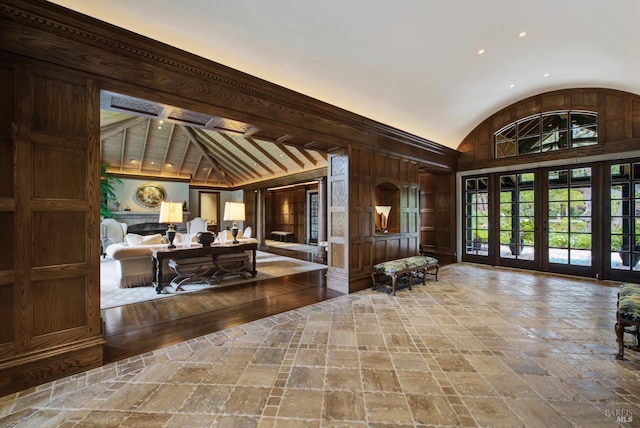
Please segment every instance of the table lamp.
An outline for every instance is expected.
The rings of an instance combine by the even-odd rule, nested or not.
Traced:
[[[240,242],[237,240],[238,230],[237,221],[245,221],[245,207],[244,203],[230,202],[226,202],[224,211],[223,220],[228,221],[232,221],[233,225],[231,231],[233,238],[233,243],[236,244]]]
[[[385,234],[387,230],[388,218],[391,208],[391,206],[375,206],[375,209],[377,213],[381,216],[381,229]]]
[[[176,233],[174,223],[182,223],[183,220],[182,203],[178,202],[167,202],[163,201],[161,203],[159,221],[161,223],[169,223],[168,229],[166,233],[166,236],[169,241],[168,249],[172,249],[177,247],[173,243]]]

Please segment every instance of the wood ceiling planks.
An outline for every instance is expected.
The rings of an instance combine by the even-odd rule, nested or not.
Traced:
[[[261,128],[232,119],[216,117],[109,92],[103,91],[101,98],[101,133],[102,161],[108,165],[107,171],[113,173],[170,179],[188,180],[192,185],[199,185],[231,188],[325,167],[327,163],[327,153],[311,149],[318,142],[299,139],[292,135],[269,136],[261,137]]]

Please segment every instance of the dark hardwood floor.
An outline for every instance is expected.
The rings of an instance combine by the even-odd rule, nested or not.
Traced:
[[[314,271],[226,287],[214,288],[184,295],[102,310],[105,343],[103,364],[105,364],[148,352],[186,340],[335,297],[342,294],[326,288],[326,269]],[[309,253],[303,253],[282,249],[271,248],[267,251],[291,257],[312,261]]]

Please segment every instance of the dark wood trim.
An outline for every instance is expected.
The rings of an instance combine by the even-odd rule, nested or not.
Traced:
[[[134,96],[141,96],[156,102],[166,102],[210,114],[234,118],[261,128],[277,130],[281,135],[287,134],[314,141],[318,150],[328,151],[338,147],[345,147],[350,143],[369,147],[383,153],[396,154],[437,170],[454,170],[459,153],[449,148],[282,87],[156,41],[77,13],[54,4],[39,0],[26,3],[18,0],[4,0],[0,6],[0,13],[7,30],[0,35],[3,49],[21,55],[33,57],[93,74],[107,82],[114,81],[136,86],[136,93],[124,92]],[[113,85],[117,92],[125,88]]]

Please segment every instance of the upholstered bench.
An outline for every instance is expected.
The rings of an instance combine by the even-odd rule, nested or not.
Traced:
[[[396,295],[396,286],[398,278],[405,275],[408,277],[408,284],[410,291],[412,288],[412,278],[414,274],[421,274],[423,286],[425,283],[425,278],[427,274],[431,274],[435,275],[436,282],[438,280],[437,276],[439,269],[438,260],[432,257],[424,256],[413,256],[380,263],[373,266],[372,277],[374,287],[381,285],[377,280],[377,277],[383,275],[391,278],[392,284],[392,295]],[[428,272],[435,267],[435,273]]]
[[[271,233],[272,237],[277,236],[281,242],[287,242],[289,236],[293,236],[294,234],[293,232],[281,231],[272,231]]]
[[[618,345],[618,352],[615,359],[622,360],[624,355],[624,348],[626,347],[635,351],[640,351],[640,345],[639,341],[640,333],[640,284],[624,284],[620,286],[618,294],[615,329]],[[634,346],[624,344],[624,336],[625,332],[634,336]]]

